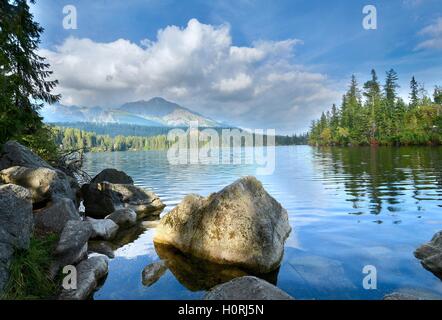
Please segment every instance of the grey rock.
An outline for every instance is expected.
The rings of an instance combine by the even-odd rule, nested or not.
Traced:
[[[93,292],[99,285],[99,281],[107,275],[108,271],[108,258],[104,256],[95,256],[81,262],[76,266],[77,272],[77,288],[69,290],[63,289],[63,290],[59,297],[60,300],[84,300],[90,297]]]
[[[134,226],[137,222],[137,216],[136,212],[129,208],[124,208],[126,209],[120,209],[115,211],[106,217],[106,219],[109,219],[113,221],[119,226],[122,228],[125,228]]]
[[[286,210],[272,197],[265,190],[260,182],[255,177],[245,177],[228,186],[219,192],[213,194],[206,198],[195,195],[189,195],[175,208],[161,219],[154,237],[155,242],[171,245],[188,254],[220,264],[236,265],[252,271],[258,274],[271,272],[279,267],[283,254],[285,241],[291,231]]]
[[[63,198],[59,198],[52,202],[47,207],[34,211],[34,215],[35,227],[39,230],[45,232],[49,232],[59,234],[62,232],[66,224],[70,220],[76,220],[80,222],[81,218],[74,203],[71,199]]]
[[[106,182],[117,184],[133,184],[134,182],[132,178],[122,171],[119,171],[115,169],[109,168],[102,171],[91,180],[91,183],[95,183]]]
[[[31,199],[31,193],[26,189],[16,185],[9,184],[0,186],[0,295],[9,278],[9,266],[15,250],[20,249],[28,249],[33,228],[32,204]]]
[[[92,239],[97,239],[110,240],[114,238],[117,233],[119,228],[117,224],[113,221],[109,219],[92,219],[94,218],[87,217],[85,221],[90,223],[92,228],[92,233],[90,237]]]
[[[50,275],[54,277],[59,269],[67,265],[73,265],[86,258],[88,249],[88,241],[92,234],[92,227],[89,222],[83,221],[70,220],[66,224],[60,236],[60,239],[57,246],[54,251],[55,260],[51,267]]]
[[[159,215],[161,211],[165,206],[158,197],[153,192],[147,191],[133,185],[127,184],[114,184],[106,182],[99,183],[86,184],[82,186],[82,192],[86,214],[96,218],[103,218],[117,210],[125,208],[129,208],[133,210],[137,213],[138,218],[144,217],[150,215]]]
[[[416,258],[420,259],[423,266],[437,276],[442,279],[442,230],[434,235],[430,242],[423,245],[416,250],[414,254],[415,254]]]
[[[162,275],[166,272],[167,268],[164,262],[162,261],[157,261],[145,267],[142,272],[142,281],[143,285],[148,287],[152,285],[160,279]]]
[[[212,289],[204,296],[204,300],[294,300],[294,298],[275,286],[261,279],[251,276],[246,276],[234,279],[226,283],[217,286]]]
[[[96,184],[85,184],[81,187],[81,191],[83,199],[83,203],[85,210],[86,215],[93,217],[100,218],[104,218],[109,214],[115,211],[123,208],[123,204],[120,197],[118,193],[113,192],[111,188],[109,183],[100,183]]]
[[[0,228],[2,231],[3,237],[0,242],[7,243],[18,249],[27,249],[29,246],[30,238],[33,228],[33,219],[32,210],[31,193],[26,189],[17,185],[10,184],[0,185]]]
[[[0,154],[0,170],[2,170],[14,166],[19,166],[31,168],[35,168],[42,167],[51,169],[55,169],[54,168],[26,147],[15,141],[7,141],[4,145]]]
[[[32,194],[32,200],[34,204],[39,203],[46,202],[57,197],[62,198],[68,198],[76,202],[76,192],[71,187],[71,182],[63,172],[47,168],[31,168],[16,166],[0,171],[0,180],[6,183],[10,183],[19,185],[30,190]]]

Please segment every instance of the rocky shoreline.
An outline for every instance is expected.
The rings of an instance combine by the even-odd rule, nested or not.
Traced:
[[[108,271],[108,258],[104,253],[103,246],[88,247],[90,241],[110,241],[126,230],[136,225],[138,220],[147,217],[158,217],[165,206],[154,193],[134,186],[132,179],[123,172],[112,169],[106,169],[101,172],[88,183],[80,187],[76,179],[50,165],[27,148],[14,141],[9,141],[3,147],[0,157],[0,294],[4,290],[9,278],[9,266],[16,250],[27,250],[32,236],[36,234],[56,234],[59,239],[53,251],[52,264],[48,273],[49,278],[54,279],[65,266],[75,265],[77,272],[77,290],[62,289],[58,299],[87,299],[96,288],[100,280],[105,277]],[[80,203],[84,204],[85,212],[79,212]]]
[[[152,286],[168,269],[190,289],[208,291],[204,299],[214,300],[233,299],[251,300],[260,299],[290,300],[295,299],[273,285],[273,275],[279,268],[284,252],[284,244],[291,231],[286,210],[265,190],[260,182],[254,177],[244,177],[210,196],[188,195],[180,203],[161,219],[159,217],[165,206],[159,197],[154,193],[135,186],[133,179],[124,172],[109,168],[102,171],[81,187],[75,178],[50,165],[27,148],[14,141],[9,141],[3,147],[0,157],[0,297],[9,279],[9,267],[17,250],[28,250],[32,236],[50,234],[57,235],[57,242],[52,253],[52,263],[48,271],[48,278],[55,280],[66,266],[74,266],[77,273],[77,289],[59,288],[58,299],[77,300],[88,299],[107,276],[109,260],[113,258],[115,249],[134,240],[147,228],[155,228],[154,244],[160,260],[145,267],[141,275],[143,285]],[[415,254],[424,267],[442,279],[442,232],[438,232],[431,241],[417,249]],[[386,300],[426,299],[417,293],[394,292],[385,296]],[[202,279],[194,279],[193,273],[201,274]],[[82,204],[84,211],[79,209]]]

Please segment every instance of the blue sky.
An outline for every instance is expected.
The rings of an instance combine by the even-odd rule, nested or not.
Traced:
[[[305,0],[266,1],[262,0],[211,1],[195,0],[189,1],[151,0],[111,1],[107,0],[75,1],[39,0],[33,10],[36,18],[45,29],[42,45],[60,81],[60,91],[65,97],[64,104],[111,105],[123,102],[114,96],[110,97],[107,88],[91,83],[95,76],[113,80],[113,87],[122,99],[134,100],[161,95],[215,118],[246,127],[276,127],[285,132],[300,132],[307,128],[311,120],[338,100],[345,89],[351,74],[356,74],[361,84],[367,80],[371,68],[376,68],[381,81],[386,70],[393,68],[399,73],[402,97],[407,98],[408,82],[413,74],[431,92],[434,86],[442,83],[442,6],[441,0],[333,1]],[[377,8],[378,30],[365,30],[362,26],[362,8],[369,3]],[[62,28],[63,6],[71,4],[77,8],[78,30],[66,30]],[[242,48],[241,58],[250,49],[262,52],[257,57],[234,62],[229,60],[233,55],[218,56],[217,52],[232,52],[231,47]],[[84,75],[84,79],[77,75],[69,77],[74,69],[64,70],[66,64],[86,59],[97,60],[86,70],[78,70]],[[119,71],[127,62],[133,68],[150,65],[145,74],[134,70],[130,78],[126,71]],[[111,60],[98,71],[98,65],[107,57],[111,57],[118,54],[119,64]],[[123,58],[117,53],[139,49],[140,53],[135,56],[130,52]],[[174,50],[169,57],[178,61],[163,61],[162,57]],[[284,83],[269,82],[270,73],[274,74],[271,81],[286,79]],[[145,38],[150,40],[147,48],[140,44]],[[166,68],[176,63],[176,73]],[[166,30],[164,37],[160,39],[158,30]],[[269,103],[273,111],[271,116],[265,117],[270,109]],[[135,77],[142,79],[138,84],[133,81]],[[112,70],[105,70],[107,65],[112,65]],[[213,66],[208,76],[207,66]],[[171,82],[170,77],[177,78],[176,83]],[[114,44],[111,49],[104,44]],[[124,43],[115,43],[122,38]],[[159,68],[164,63],[166,70]]]

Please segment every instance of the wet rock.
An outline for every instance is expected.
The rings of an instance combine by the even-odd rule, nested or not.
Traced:
[[[163,261],[159,261],[151,264],[147,266],[143,269],[142,276],[142,281],[143,285],[149,287],[160,279],[162,275],[166,272],[167,268],[164,262]]]
[[[33,229],[33,223],[31,193],[26,189],[17,185],[7,184],[0,186],[0,294],[3,290],[9,277],[9,265],[15,250],[20,249],[28,249],[30,241],[30,237]]]
[[[430,242],[423,245],[416,250],[414,254],[415,254],[416,258],[420,259],[423,266],[437,276],[442,279],[442,230],[434,235]]]
[[[63,230],[66,224],[69,220],[73,220],[80,221],[81,218],[74,203],[71,199],[62,198],[60,199],[56,199],[55,202],[51,202],[47,207],[34,211],[35,228],[40,231],[45,232],[60,234]]]
[[[77,271],[77,288],[70,290],[63,289],[62,293],[60,294],[59,299],[64,300],[84,300],[91,296],[94,290],[98,287],[100,280],[106,276],[108,272],[108,258],[104,256],[95,256],[97,257],[92,257],[79,263],[76,267]]]
[[[294,300],[294,298],[275,286],[261,279],[251,276],[247,276],[243,277],[237,278],[226,283],[216,286],[207,293],[204,298],[206,300]]]
[[[134,182],[132,178],[122,171],[119,171],[115,169],[109,168],[102,171],[91,180],[91,183],[110,182],[108,183],[119,184],[133,184]]]
[[[226,264],[239,266],[257,273],[267,273],[279,267],[283,255],[284,243],[291,230],[288,220],[287,211],[272,197],[265,190],[260,182],[255,177],[245,177],[206,198],[195,195],[189,195],[175,208],[163,218],[156,230],[154,241],[158,243],[168,244],[174,246],[185,253],[220,264]]]
[[[109,219],[95,219],[88,217],[87,217],[85,221],[90,223],[92,228],[92,233],[90,237],[92,239],[97,239],[110,240],[114,238],[117,233],[119,228],[117,224],[113,221]]]
[[[63,172],[47,168],[31,168],[15,166],[0,171],[0,180],[6,183],[10,183],[19,185],[30,190],[32,194],[32,200],[34,204],[44,203],[57,198],[67,198],[76,201],[77,199],[76,192],[71,187],[71,182]]]
[[[119,227],[124,228],[131,227],[135,225],[137,221],[137,216],[136,212],[131,209],[127,208],[125,209],[120,209],[115,211],[106,217],[106,219],[109,219],[115,222]]]
[[[151,215],[159,215],[161,211],[165,206],[158,197],[153,192],[147,191],[133,185],[127,184],[114,184],[106,182],[94,183],[83,185],[82,190],[84,201],[85,210],[87,215],[98,218],[103,218],[117,210],[127,208],[134,210],[137,214],[137,217],[140,218]]]
[[[51,267],[50,276],[54,277],[57,273],[59,269],[67,265],[73,265],[86,258],[87,258],[88,245],[88,241],[92,234],[92,227],[89,222],[83,221],[70,220],[66,224],[60,236],[60,239],[54,253],[55,260]]]
[[[15,166],[19,166],[31,168],[37,168],[41,167],[46,168],[55,169],[45,161],[39,157],[26,147],[15,141],[7,141],[4,145],[0,154],[0,170]]]
[[[96,253],[105,255],[110,258],[112,259],[115,257],[113,248],[112,244],[106,241],[89,241],[88,246],[88,252],[91,253]]]

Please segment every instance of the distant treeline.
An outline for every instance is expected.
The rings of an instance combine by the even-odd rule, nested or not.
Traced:
[[[173,142],[167,140],[167,133],[170,129],[169,127],[163,134],[151,135],[157,129],[164,129],[155,126],[153,131],[149,131],[149,127],[137,126],[134,130],[139,133],[143,131],[147,134],[151,134],[147,136],[129,135],[122,135],[121,132],[129,132],[131,125],[121,125],[113,124],[111,125],[120,134],[116,135],[104,134],[98,134],[95,132],[74,128],[56,126],[52,126],[52,130],[57,144],[66,150],[84,149],[91,152],[120,151],[155,150],[167,150]],[[282,136],[276,136],[275,139],[276,144],[281,146],[285,145],[306,144],[308,139],[307,134],[302,135]],[[92,126],[106,127],[102,125],[89,124]],[[89,125],[85,123],[84,126]]]
[[[330,111],[324,112],[319,120],[313,121],[309,137],[309,143],[315,145],[411,145],[442,144],[442,87],[436,86],[431,97],[422,85],[418,84],[414,77],[410,81],[409,103],[405,103],[397,94],[398,76],[394,70],[387,71],[384,86],[379,83],[376,72],[372,69],[370,81],[365,82],[361,92],[355,77],[353,76],[348,90],[343,96],[341,106],[333,105]]]
[[[148,126],[127,124],[113,123],[104,123],[82,122],[73,122],[71,123],[52,123],[50,124],[57,127],[68,128],[74,128],[79,129],[83,131],[89,132],[93,132],[98,135],[107,135],[111,137],[122,136],[148,137],[162,135],[167,135],[171,128],[167,127],[154,127]]]

